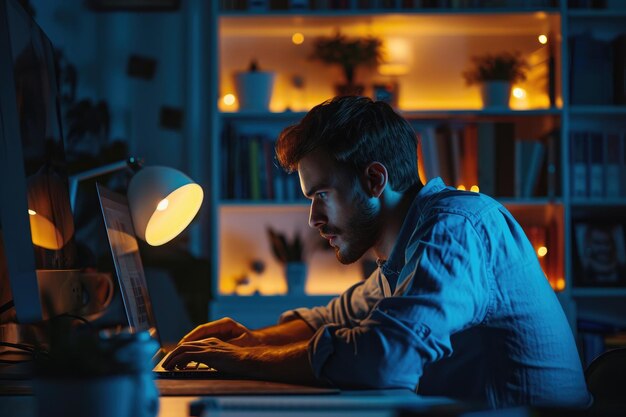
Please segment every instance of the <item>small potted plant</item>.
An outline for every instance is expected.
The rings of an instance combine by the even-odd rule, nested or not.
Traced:
[[[381,50],[382,44],[382,40],[372,37],[360,37],[349,39],[338,31],[335,35],[330,37],[320,37],[316,38],[313,44],[313,51],[310,58],[316,60],[329,64],[336,64],[341,66],[345,80],[345,84],[336,85],[336,95],[361,95],[364,90],[363,84],[355,84],[355,74],[358,67],[365,66],[374,66],[380,61],[382,53]]]
[[[275,73],[270,71],[261,71],[256,60],[252,59],[248,67],[247,71],[237,72],[235,75],[235,85],[237,96],[239,103],[239,110],[248,111],[268,111],[273,89],[275,77]]]
[[[305,285],[307,270],[304,260],[304,247],[300,236],[297,232],[292,240],[287,239],[285,234],[275,231],[272,227],[267,227],[268,236],[273,255],[285,268],[285,276],[287,284],[287,294],[292,295],[303,295],[305,292]]]
[[[462,73],[467,85],[472,85],[476,84],[480,85],[483,102],[483,107],[507,107],[510,96],[511,88],[514,83],[524,81],[529,67],[528,63],[521,53],[517,52],[511,52],[489,53],[471,57],[472,64],[470,68]]]

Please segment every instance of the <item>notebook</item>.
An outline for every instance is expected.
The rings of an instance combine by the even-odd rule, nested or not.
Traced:
[[[168,352],[163,346],[160,340],[149,294],[129,206],[126,197],[97,184],[97,190],[109,243],[113,259],[128,324],[132,331],[147,331],[159,343],[159,349],[154,355],[153,359],[155,366],[153,370],[158,378],[223,378],[227,376],[203,364],[191,363],[184,369],[165,370],[161,365]]]

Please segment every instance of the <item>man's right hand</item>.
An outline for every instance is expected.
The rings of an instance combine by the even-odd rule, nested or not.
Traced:
[[[179,344],[182,343],[211,338],[216,338],[237,346],[257,346],[262,345],[261,340],[255,336],[253,332],[244,326],[230,318],[226,317],[221,319],[201,325],[197,327],[182,338]]]

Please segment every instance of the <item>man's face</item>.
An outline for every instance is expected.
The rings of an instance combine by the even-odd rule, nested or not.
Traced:
[[[309,223],[311,227],[316,228],[335,250],[337,259],[344,264],[349,264],[358,260],[363,254],[377,243],[381,235],[380,206],[378,200],[374,198],[370,198],[352,172],[335,161],[325,153],[320,151],[315,151],[302,159],[297,166],[302,190],[305,196],[311,200]]]

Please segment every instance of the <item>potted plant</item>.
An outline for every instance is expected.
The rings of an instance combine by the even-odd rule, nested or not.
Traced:
[[[355,83],[355,74],[358,67],[376,65],[381,59],[381,54],[382,40],[372,37],[360,37],[349,39],[338,31],[335,35],[330,37],[320,37],[316,38],[313,44],[313,51],[310,58],[329,64],[336,64],[341,66],[345,80],[345,84],[336,85],[336,95],[361,95],[364,90],[363,85]]]
[[[240,110],[249,111],[268,111],[273,89],[275,77],[275,73],[268,71],[261,71],[256,60],[252,59],[248,67],[247,71],[239,72],[235,74],[235,86]]]
[[[470,68],[462,73],[468,86],[476,84],[480,85],[483,102],[483,107],[507,107],[509,101],[512,84],[526,80],[526,73],[529,67],[527,62],[520,52],[506,52],[490,53],[471,57],[472,64]]]
[[[276,231],[270,227],[266,227],[273,255],[285,267],[285,275],[287,286],[287,294],[292,295],[303,295],[305,292],[305,285],[307,270],[304,260],[304,249],[301,237],[297,232],[291,241],[282,233]]]

